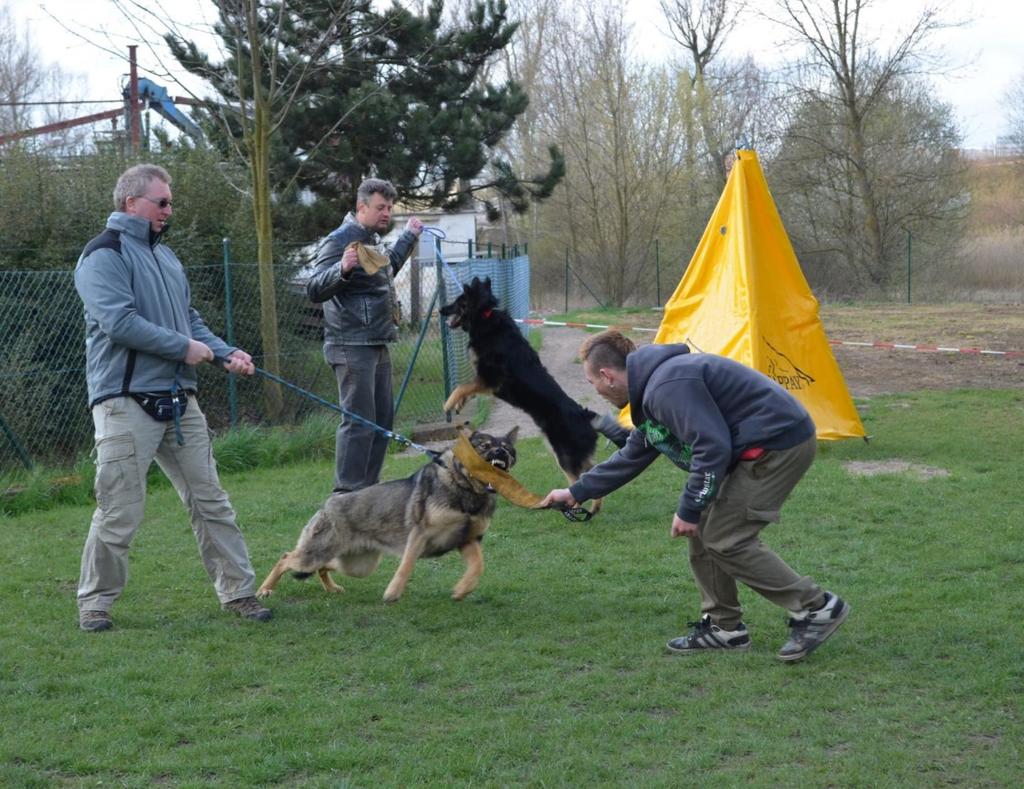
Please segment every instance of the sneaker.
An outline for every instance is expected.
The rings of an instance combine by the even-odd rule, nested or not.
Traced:
[[[850,607],[839,597],[830,592],[825,592],[826,602],[816,610],[807,610],[793,614],[789,620],[790,634],[789,640],[782,646],[777,655],[780,660],[790,662],[802,659],[827,640],[847,617]]]
[[[740,623],[736,629],[729,631],[721,628],[712,622],[709,615],[705,614],[698,622],[688,622],[688,626],[695,628],[690,634],[673,639],[666,644],[670,651],[681,654],[690,654],[707,650],[746,650],[750,648],[751,642],[748,631],[744,624]]]
[[[223,609],[234,613],[245,619],[257,621],[266,621],[271,619],[273,614],[271,610],[264,607],[254,596],[250,596],[226,602],[222,606]]]
[[[81,630],[89,632],[97,632],[110,629],[114,626],[109,612],[97,610],[84,610],[80,612],[79,621],[79,625]]]

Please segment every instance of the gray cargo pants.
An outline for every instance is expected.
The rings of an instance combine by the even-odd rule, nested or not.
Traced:
[[[153,419],[130,397],[118,397],[103,401],[91,409],[95,427],[96,476],[95,489],[97,503],[82,557],[77,597],[79,610],[109,611],[124,589],[127,578],[127,552],[132,539],[144,516],[147,471],[154,459],[173,484],[189,513],[200,556],[221,603],[254,595],[254,573],[246,546],[227,496],[219,482],[207,424],[195,398],[190,396],[181,424],[185,445],[177,445],[173,421],[160,422]]]
[[[388,346],[382,345],[325,346],[325,356],[334,371],[337,382],[340,407],[389,430],[393,427],[394,411],[392,391],[392,371]],[[335,492],[357,490],[378,483],[390,438],[356,421],[345,418],[336,430],[336,469],[334,488]]]
[[[756,461],[741,461],[727,477],[717,498],[702,515],[697,536],[689,540],[689,560],[702,600],[702,614],[708,614],[714,623],[727,630],[735,629],[743,618],[738,596],[737,582],[741,582],[776,605],[793,612],[815,607],[824,601],[823,591],[811,578],[799,575],[759,539],[759,532],[770,523],[777,522],[784,501],[811,465],[816,453],[816,438],[812,437],[802,444],[786,450],[770,450]]]

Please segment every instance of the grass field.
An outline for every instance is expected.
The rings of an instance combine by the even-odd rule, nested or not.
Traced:
[[[501,504],[485,544],[488,566],[479,590],[461,604],[447,597],[462,570],[456,555],[420,562],[403,600],[390,606],[380,601],[395,560],[367,579],[342,579],[345,595],[327,596],[316,583],[284,578],[271,602],[276,618],[267,625],[245,623],[220,612],[195,551],[183,509],[168,487],[152,491],[147,520],[133,544],[131,578],[110,633],[84,634],[76,629],[74,590],[90,506],[62,507],[0,521],[0,549],[8,564],[0,579],[0,785],[7,786],[621,786],[1018,786],[1022,781],[1024,542],[1021,538],[1019,447],[1024,443],[1024,391],[963,391],[881,396],[861,403],[872,441],[823,445],[818,460],[766,537],[790,562],[851,602],[853,613],[833,640],[801,664],[783,665],[772,657],[786,635],[783,613],[749,593],[744,596],[754,647],[748,654],[674,657],[663,646],[699,613],[682,542],[667,535],[682,474],[663,461],[606,501],[603,514],[586,526]],[[293,540],[330,485],[331,462],[324,460],[225,476],[260,578]],[[523,443],[515,476],[536,492],[562,483],[554,463],[536,439]],[[852,460],[916,464],[903,473],[856,477],[844,465]],[[392,456],[385,477],[411,473],[419,461]]]

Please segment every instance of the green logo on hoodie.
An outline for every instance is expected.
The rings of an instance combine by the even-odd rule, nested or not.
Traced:
[[[664,455],[674,464],[685,471],[690,471],[690,466],[692,455],[692,446],[684,443],[675,436],[664,426],[651,419],[647,419],[637,427],[644,435],[648,443]]]

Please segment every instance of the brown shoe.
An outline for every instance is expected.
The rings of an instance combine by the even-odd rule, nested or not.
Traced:
[[[234,613],[245,619],[257,621],[267,621],[271,619],[273,614],[271,610],[265,607],[253,596],[250,596],[226,602],[222,606],[223,610],[229,611]]]
[[[114,626],[109,612],[96,610],[84,610],[80,612],[79,623],[80,629],[89,632],[97,632],[110,629]]]

